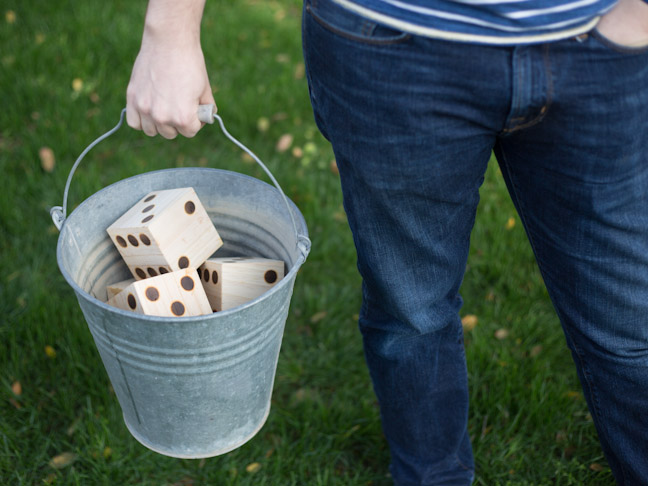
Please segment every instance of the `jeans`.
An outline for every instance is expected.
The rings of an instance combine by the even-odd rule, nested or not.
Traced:
[[[418,37],[372,23],[325,0],[305,0],[303,22],[303,44],[311,100],[317,125],[332,145],[340,172],[344,204],[356,247],[359,271],[363,279],[363,300],[359,324],[384,431],[392,456],[391,472],[396,485],[470,485],[474,477],[474,463],[467,428],[468,407],[467,374],[459,310],[462,303],[460,292],[481,185],[489,158],[494,151],[562,325],[605,454],[619,485],[648,485],[648,150],[648,49],[618,46],[594,30],[588,35],[547,44],[511,46],[472,45]]]

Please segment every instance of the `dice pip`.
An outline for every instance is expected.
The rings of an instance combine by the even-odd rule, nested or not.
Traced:
[[[213,311],[227,310],[245,303],[258,297],[275,285],[284,277],[284,261],[261,258],[241,257],[224,257],[222,258],[209,258],[198,270],[199,275],[202,280],[204,289]]]
[[[197,268],[223,244],[222,240],[193,188],[184,188],[156,191],[149,193],[106,229],[109,235],[134,277],[138,280],[190,267]]]
[[[135,281],[109,300],[107,304],[126,310],[148,315],[171,317],[195,316],[213,313],[197,272],[195,268],[188,268],[141,280]]]

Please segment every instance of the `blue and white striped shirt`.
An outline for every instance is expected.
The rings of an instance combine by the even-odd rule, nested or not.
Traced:
[[[337,3],[363,16],[405,32],[443,39],[491,44],[513,44],[543,42],[576,36],[592,29],[598,21],[599,17],[608,11],[615,5],[617,0],[333,0]]]

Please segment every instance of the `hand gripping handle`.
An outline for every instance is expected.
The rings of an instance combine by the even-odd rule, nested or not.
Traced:
[[[297,240],[297,245],[301,252],[304,261],[310,251],[311,241],[307,236],[299,234],[296,222],[288,200],[276,179],[263,162],[252,152],[244,145],[232,136],[226,129],[221,117],[216,114],[216,107],[213,103],[199,106],[197,115],[201,122],[209,124],[213,124],[214,120],[218,120],[221,130],[226,137],[241,149],[253,158],[254,161],[261,167],[271,180],[283,199],[290,217]],[[121,113],[119,122],[116,126],[95,140],[82,152],[73,165],[67,178],[62,206],[55,206],[50,209],[50,214],[54,223],[58,230],[61,230],[67,216],[67,203],[70,184],[75,171],[87,153],[99,143],[114,133],[122,126],[126,112],[125,107]]]

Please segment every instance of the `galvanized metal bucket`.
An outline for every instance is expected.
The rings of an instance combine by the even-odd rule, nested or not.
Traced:
[[[144,173],[108,186],[85,200],[66,218],[67,193],[74,170],[85,154],[97,143],[116,131],[123,122],[123,111],[119,124],[88,147],[77,160],[68,178],[63,207],[52,208],[52,216],[60,231],[57,247],[59,269],[75,293],[122,409],[125,423],[132,435],[146,447],[164,455],[182,458],[201,458],[224,454],[244,444],[258,432],[267,419],[278,357],[296,274],[308,255],[310,247],[305,221],[297,207],[287,199],[281,190],[257,179],[233,172],[208,168],[181,168]],[[193,186],[225,243],[217,253],[224,256],[249,255],[283,260],[286,265],[286,276],[264,295],[240,307],[206,316],[171,318],[140,315],[110,306],[104,302],[106,285],[128,278],[130,274],[106,232],[107,227],[149,191]],[[214,115],[226,135],[231,139],[218,116]]]

